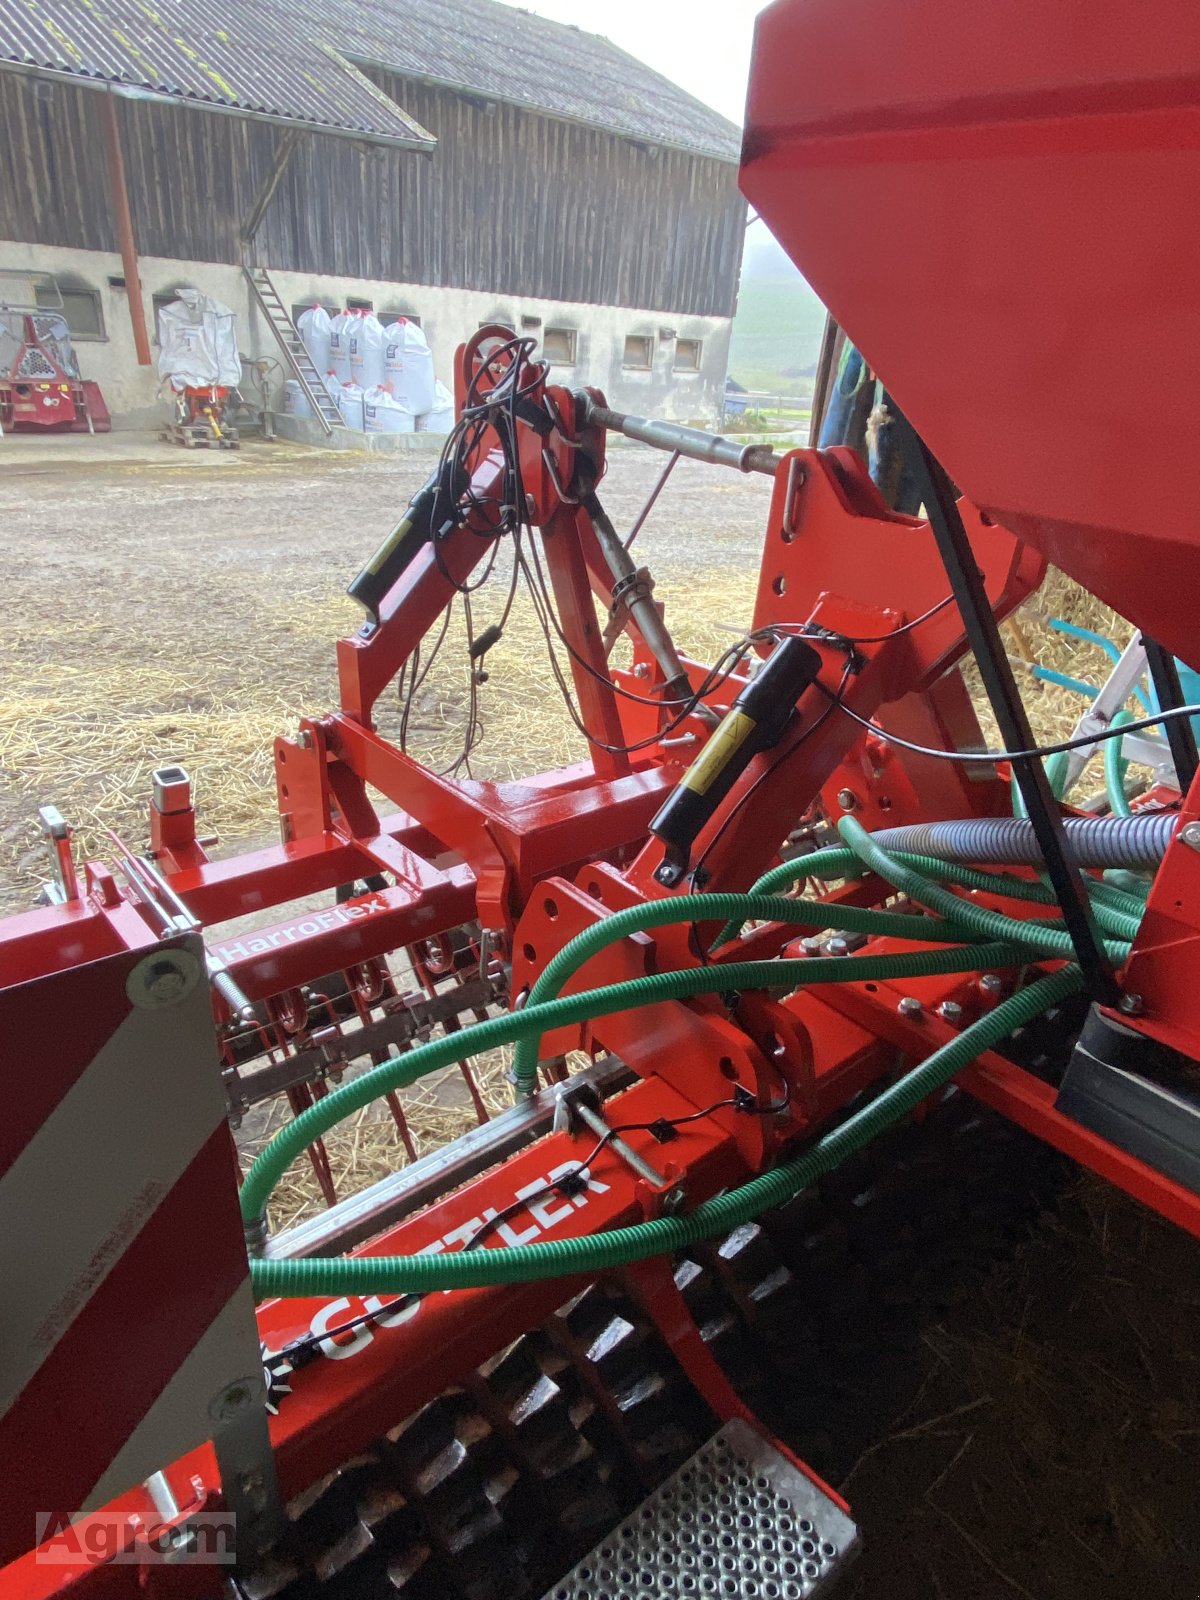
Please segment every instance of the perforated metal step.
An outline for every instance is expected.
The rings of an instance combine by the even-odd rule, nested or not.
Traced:
[[[545,1595],[545,1600],[697,1600],[711,1596],[731,1600],[804,1600],[828,1593],[858,1550],[858,1528],[834,1501],[746,1422],[730,1421]]]

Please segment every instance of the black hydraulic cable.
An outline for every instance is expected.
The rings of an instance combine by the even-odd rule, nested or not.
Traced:
[[[955,493],[944,470],[898,406],[894,414],[903,456],[909,461],[916,489],[923,504],[958,606],[963,625],[1003,738],[1015,749],[1032,743],[1032,731],[958,507]],[[1040,761],[1018,756],[1013,762],[1014,774],[1041,849],[1047,874],[1059,902],[1085,982],[1095,998],[1114,1005],[1119,993],[1082,878],[1067,854],[1060,809]]]
[[[1179,709],[1184,699],[1176,660],[1163,647],[1143,633],[1141,639],[1151,680],[1160,710]],[[1199,759],[1192,724],[1189,719],[1173,719],[1166,724],[1166,733],[1180,790],[1186,793],[1195,777]],[[1126,723],[1123,731],[1128,731],[1130,724]]]
[[[984,748],[973,752],[951,751],[910,741],[883,728],[842,702],[837,709],[865,729],[890,743],[924,756],[969,765],[991,762],[1029,760],[1089,747],[1161,724],[1168,724],[1176,719],[1200,717],[1200,703],[1176,707],[1063,741],[1018,749],[998,749]],[[816,679],[815,687],[832,700],[834,693]]]

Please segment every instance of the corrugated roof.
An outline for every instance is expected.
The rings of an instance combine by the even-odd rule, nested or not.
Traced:
[[[0,0],[0,64],[112,83],[127,92],[184,101],[340,134],[430,149],[436,141],[327,41],[326,32],[296,21],[288,4],[263,0],[125,0]]]
[[[602,37],[493,0],[329,0],[321,9],[332,27],[331,38],[349,56],[400,73],[523,105],[658,145],[667,145],[733,162],[739,159],[741,130],[668,79]]]
[[[488,0],[158,0],[0,0],[0,65],[112,83],[127,93],[175,99],[345,135],[429,148],[433,137],[358,70],[355,61],[603,128],[640,140],[736,162],[740,136],[735,126],[606,39]]]

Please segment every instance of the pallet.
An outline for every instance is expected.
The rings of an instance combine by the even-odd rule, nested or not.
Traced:
[[[226,428],[220,437],[216,436],[206,424],[168,424],[161,432],[160,437],[165,442],[173,442],[188,448],[240,449],[240,439],[236,429]]]

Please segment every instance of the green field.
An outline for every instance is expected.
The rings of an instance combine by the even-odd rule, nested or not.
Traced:
[[[802,278],[793,273],[790,277],[743,275],[733,328],[729,367],[730,376],[751,391],[810,396],[824,323],[824,307]]]

